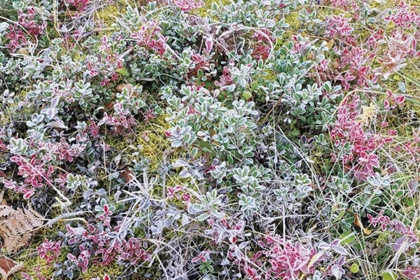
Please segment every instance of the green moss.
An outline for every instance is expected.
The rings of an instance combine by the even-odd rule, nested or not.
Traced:
[[[48,279],[53,279],[53,275],[55,270],[53,265],[49,264],[47,264],[45,260],[41,259],[38,255],[37,252],[34,252],[35,256],[30,257],[25,260],[24,263],[26,269],[24,271],[34,279],[38,279],[38,275],[39,276],[35,270],[40,270],[40,274]],[[16,277],[15,279],[22,279],[17,277]]]
[[[105,34],[112,29],[111,25],[115,22],[115,17],[119,16],[120,14],[124,12],[124,9],[115,5],[108,5],[101,9],[96,12],[95,17],[96,22],[102,27],[99,30],[101,34],[105,33]]]
[[[111,26],[116,22],[115,18],[120,16],[126,12],[126,8],[129,4],[132,7],[137,7],[147,5],[145,0],[134,1],[130,0],[119,0],[110,5],[106,5],[100,9],[96,10],[95,15],[95,20],[99,27],[96,31],[99,31],[99,35],[108,35],[113,32],[114,28]]]
[[[42,276],[46,277],[46,279],[53,279],[53,275],[55,271],[53,264],[47,264],[45,260],[40,258],[36,248],[42,244],[46,238],[47,239],[54,241],[58,231],[63,231],[65,227],[61,224],[56,224],[50,229],[44,229],[40,231],[37,231],[30,241],[30,245],[31,249],[24,250],[20,256],[15,259],[18,262],[24,263],[26,273],[35,279],[38,279],[39,274],[35,271],[39,269]],[[67,252],[62,247],[61,253],[57,262],[62,263],[67,257]],[[22,279],[20,278],[14,278],[17,279]],[[19,273],[16,275],[20,275]]]
[[[9,113],[10,109],[6,109],[6,111],[4,112],[0,112],[0,127],[4,127],[9,124],[10,124],[10,115]]]
[[[88,280],[93,279],[91,278],[100,277],[102,280],[106,274],[107,275],[111,277],[111,279],[115,279],[115,277],[122,275],[125,269],[125,267],[117,264],[115,262],[108,266],[95,265],[91,265],[88,270],[88,271],[80,275],[79,279]]]
[[[24,100],[26,99],[27,92],[24,90],[20,92],[16,94],[17,95],[13,97],[13,102],[10,104],[4,104],[0,105],[0,127],[9,126],[11,123],[12,119],[14,120],[18,120],[22,117],[19,116],[31,116],[33,112],[33,108],[25,106],[21,108],[19,108],[19,103]]]
[[[202,17],[209,17],[209,10],[211,10],[213,2],[219,5],[219,7],[223,7],[223,6],[231,4],[231,0],[204,0],[205,5],[199,9],[195,11],[195,13]]]
[[[168,124],[165,119],[166,115],[161,115],[147,123],[143,123],[138,126],[136,133],[136,144],[141,146],[141,154],[142,156],[151,160],[151,164],[150,166],[151,170],[156,170],[159,166],[164,158],[164,152],[167,152],[170,147],[170,142],[166,139],[165,135],[165,131],[170,128],[169,122]]]

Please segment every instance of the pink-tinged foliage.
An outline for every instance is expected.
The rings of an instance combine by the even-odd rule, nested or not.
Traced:
[[[225,66],[223,69],[222,75],[219,79],[219,81],[217,81],[216,80],[215,85],[221,88],[227,87],[228,86],[232,84],[233,84],[233,78],[229,69],[229,67]]]
[[[332,16],[327,18],[326,23],[327,21],[327,29],[325,35],[329,38],[334,38],[343,39],[350,36],[354,30],[351,26],[349,22],[349,19],[342,16]]]
[[[292,52],[298,54],[302,55],[306,55],[310,49],[313,43],[307,39],[300,36],[293,35],[292,38],[294,43],[293,45]]]
[[[255,268],[253,268],[250,266],[246,265],[244,268],[244,270],[246,274],[249,278],[253,280],[257,280],[262,279],[262,277]]]
[[[7,33],[6,38],[9,39],[9,43],[6,45],[11,53],[12,53],[21,48],[26,46],[28,43],[24,32],[16,27],[10,27],[11,30]]]
[[[30,35],[34,37],[38,37],[39,35],[43,34],[46,26],[46,23],[38,24],[36,23],[35,19],[37,15],[36,9],[33,7],[28,7],[26,13],[19,11],[18,19],[19,25],[25,29]]]
[[[235,224],[230,223],[225,219],[217,220],[209,219],[208,222],[212,228],[205,231],[206,235],[211,236],[216,244],[220,244],[225,240],[232,244],[236,244],[239,239],[243,238],[243,232],[245,224],[244,221],[240,221]]]
[[[397,220],[392,220],[387,216],[383,215],[384,211],[382,209],[376,217],[374,217],[367,213],[367,217],[370,223],[374,226],[380,226],[383,231],[387,230],[393,232],[395,232],[402,235],[402,237],[398,238],[393,248],[397,251],[402,247],[403,242],[407,242],[407,250],[410,247],[414,247],[418,245],[419,240],[417,235],[410,227],[405,225],[401,222]]]
[[[370,224],[387,233],[391,250],[382,250],[375,245],[375,234],[360,235],[366,245],[364,260],[379,268],[389,267],[387,255],[378,264],[371,249],[403,253],[404,257],[391,264],[399,276],[420,280],[417,252],[419,237],[414,226],[409,226],[413,213],[404,211],[418,194],[418,182],[413,175],[420,155],[420,134],[407,115],[417,108],[412,96],[416,86],[407,72],[415,68],[419,56],[420,16],[411,2],[389,3],[385,9],[371,1],[341,0],[320,0],[314,5],[302,5],[295,1],[245,1],[209,11],[210,19],[192,11],[203,6],[203,0],[177,0],[141,1],[117,16],[117,24],[102,21],[96,15],[114,1],[62,0],[52,6],[43,1],[17,10],[3,0],[7,6],[1,14],[7,24],[0,24],[3,52],[0,70],[4,92],[0,97],[0,107],[11,116],[0,115],[0,184],[6,189],[5,198],[13,200],[15,191],[53,222],[70,219],[56,241],[46,239],[34,250],[43,261],[56,268],[55,275],[44,276],[41,265],[21,274],[24,279],[71,278],[79,278],[92,267],[123,265],[127,268],[120,277],[141,277],[137,269],[144,263],[165,271],[167,279],[216,277],[250,279],[287,279],[365,277],[359,273],[350,273],[347,268],[361,256],[352,242],[340,245],[340,235],[350,229],[348,207],[362,206],[365,213],[379,212],[378,217],[367,214]],[[144,172],[146,177],[123,185],[116,175],[114,156],[134,149],[118,150],[111,138],[100,134],[108,128],[121,139],[136,128],[138,121],[149,122],[160,114],[168,121],[163,127],[151,124],[167,141],[193,139],[186,145],[179,144],[158,167],[145,154],[132,155],[134,172]],[[72,203],[62,204],[63,216],[50,210],[58,193]],[[334,221],[334,231],[312,226],[321,221]],[[135,84],[136,90],[119,92],[114,87],[122,83]],[[325,152],[330,153],[333,163],[310,159]],[[369,192],[376,179],[384,181],[382,192]],[[291,13],[307,19],[288,28]],[[402,183],[401,197],[392,197],[393,185]],[[303,187],[313,189],[311,196],[302,197],[297,190]],[[278,217],[293,217],[290,224],[277,226]],[[137,135],[150,144],[150,130],[144,130]],[[212,203],[203,200],[207,195],[205,189],[217,193]],[[330,205],[344,215],[341,220],[331,216]],[[399,199],[400,208],[378,201]],[[176,167],[176,156],[186,164],[186,172]],[[177,174],[191,176],[191,180],[172,181]],[[240,210],[245,203],[254,206],[252,214]],[[184,85],[193,86],[204,91],[183,92]],[[383,80],[398,72],[408,78]],[[90,280],[111,280],[110,276],[101,274]],[[209,207],[191,211],[200,201]],[[253,170],[234,174],[245,165]],[[182,139],[180,130],[190,128]],[[13,0],[14,7],[26,1]],[[221,274],[205,267],[223,270]],[[88,226],[75,224],[83,220]]]
[[[269,56],[271,51],[271,47],[269,45],[263,44],[257,44],[254,48],[253,52],[252,53],[252,57],[257,60],[261,60],[259,59],[266,60]]]
[[[91,256],[87,250],[82,250],[77,258],[73,254],[69,253],[68,252],[67,258],[81,268],[81,269],[83,273],[87,271],[89,264],[89,260]]]
[[[20,11],[18,13],[18,22],[9,26],[9,31],[6,35],[6,37],[9,41],[7,45],[6,45],[11,53],[16,52],[18,49],[26,47],[30,41],[35,39],[44,33],[46,27],[46,23],[42,21],[37,18],[37,13],[35,7],[29,6],[26,10],[26,12]]]
[[[208,36],[205,42],[205,51],[207,55],[210,54],[213,49],[214,41],[214,40],[212,36]]]
[[[312,258],[316,253],[316,249],[313,247],[306,246],[300,243],[295,243],[289,240],[286,240],[278,236],[270,236],[266,238],[264,246],[266,249],[263,251],[271,266],[268,271],[266,279],[276,279],[291,280],[298,279],[299,275],[302,273],[309,275],[314,273],[314,267],[307,267]]]
[[[90,1],[91,0],[66,0],[64,1],[66,5],[69,5],[76,9],[76,11],[81,12],[83,12],[87,7]]]
[[[114,135],[118,136],[119,135],[124,135],[129,132],[136,126],[136,122],[134,117],[128,112],[124,112],[119,114],[113,115],[109,115],[105,112],[103,117],[101,121],[98,122],[98,126],[105,124],[110,126],[112,131]]]
[[[67,258],[83,269],[87,267],[92,263],[96,265],[102,265],[106,266],[111,264],[116,261],[127,264],[136,265],[149,261],[151,256],[143,247],[143,240],[135,237],[125,238],[120,238],[118,235],[119,226],[113,227],[104,224],[104,228],[102,231],[89,223],[88,230],[80,227],[78,228],[73,228],[68,225],[66,226],[69,245],[78,246],[80,254],[77,257],[72,254],[68,254]],[[94,259],[90,256],[96,256]]]
[[[369,54],[367,50],[359,47],[345,47],[342,52],[340,57],[340,61],[339,65],[340,69],[349,69],[341,73],[335,79],[341,82],[344,89],[349,89],[351,86],[350,81],[356,81],[356,86],[361,87],[365,86],[367,81],[369,78],[368,74],[370,70],[369,61],[373,58],[371,54]]]
[[[57,241],[56,242],[45,239],[43,243],[37,247],[38,254],[40,258],[46,260],[47,265],[51,264],[57,261],[60,254],[61,246],[61,242]]]
[[[205,262],[209,260],[210,258],[210,252],[209,250],[205,250],[201,252],[195,257],[191,260],[192,263],[201,262]]]
[[[344,89],[344,90],[348,90],[350,87],[350,86],[349,82],[354,81],[356,77],[351,74],[350,73],[349,71],[345,71],[343,74],[343,75],[338,76],[336,79],[341,82],[341,84]]]
[[[150,121],[152,119],[156,118],[156,116],[155,112],[151,109],[147,110],[144,114],[144,120],[146,123]]]
[[[368,154],[365,152],[361,152],[358,159],[360,166],[357,171],[363,176],[368,175],[373,175],[373,172],[374,168],[379,168],[379,163],[378,156],[374,154]]]
[[[407,65],[407,58],[413,57],[417,54],[416,49],[417,41],[411,36],[404,35],[398,31],[396,31],[390,36],[389,36],[378,42],[386,46],[382,54],[377,58],[381,65],[381,67],[374,69],[375,75],[382,75],[386,80],[391,74],[396,72],[403,68]]]
[[[192,59],[192,63],[190,67],[189,68],[188,77],[195,77],[197,74],[199,70],[201,70],[205,72],[209,71],[210,61],[207,55],[202,55],[197,53],[193,53],[191,57]],[[213,46],[209,46],[209,48],[211,47]]]
[[[29,199],[34,194],[36,189],[46,186],[51,186],[54,179],[56,168],[55,166],[64,162],[73,162],[74,158],[83,156],[86,145],[79,143],[75,143],[71,145],[63,138],[58,142],[54,143],[50,142],[45,142],[37,140],[33,140],[29,142],[29,146],[33,149],[37,148],[38,153],[33,153],[31,157],[24,155],[17,154],[11,156],[10,161],[14,163],[18,166],[17,173],[23,180],[18,182],[11,179],[4,179],[4,185],[6,188],[14,190],[15,192],[23,194],[24,199]],[[13,145],[8,147],[13,150]]]
[[[174,198],[175,194],[178,192],[183,190],[183,187],[178,185],[174,187],[167,187],[167,194],[169,198]]]
[[[408,279],[411,280],[419,280],[420,278],[420,269],[416,267],[412,266],[408,266],[407,268],[403,269],[401,273]]]
[[[351,149],[347,154],[332,153],[332,160],[341,162],[350,169],[352,168],[351,164],[357,163],[353,169],[353,173],[358,180],[366,180],[367,177],[374,174],[374,168],[379,168],[379,163],[377,155],[374,154],[374,151],[385,143],[393,140],[388,137],[384,137],[379,134],[373,134],[364,130],[361,123],[357,119],[359,112],[359,106],[360,102],[358,96],[354,96],[346,99],[340,106],[337,113],[337,120],[330,132],[331,138],[335,141],[335,145],[339,151],[343,151],[344,147],[347,146]]]
[[[173,0],[173,4],[180,9],[180,10],[184,12],[188,12],[192,10],[197,9],[203,6],[204,6],[204,2],[201,0]]]
[[[263,60],[267,59],[272,51],[272,45],[275,41],[275,38],[271,32],[267,29],[262,29],[257,32],[256,32],[252,35],[252,39],[256,41],[255,45],[253,48],[252,57],[257,60],[263,59]]]
[[[398,8],[393,14],[392,12],[389,16],[388,14],[384,19],[388,21],[391,21],[397,26],[404,29],[413,28],[413,27],[418,29],[420,25],[420,14],[414,10],[411,10],[409,5],[403,1],[402,1],[398,4]]]
[[[22,277],[26,280],[47,280],[47,278],[43,275],[42,270],[43,266],[42,265],[38,265],[34,268],[33,269],[34,274],[35,272],[35,276],[33,277],[28,274],[29,273],[23,272],[21,273]]]
[[[161,29],[159,27],[159,22],[155,20],[147,21],[146,19],[139,31],[132,33],[130,37],[136,41],[139,46],[144,47],[148,49],[156,51],[159,55],[163,55],[166,50],[166,43],[167,39],[160,33]]]

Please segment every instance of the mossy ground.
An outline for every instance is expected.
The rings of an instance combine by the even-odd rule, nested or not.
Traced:
[[[118,170],[118,166],[111,166],[111,162],[120,155],[125,159],[128,167],[133,168],[138,162],[147,161],[147,174],[158,182],[151,193],[153,197],[161,199],[166,187],[173,187],[177,185],[187,186],[196,191],[201,190],[194,183],[192,179],[179,177],[177,170],[162,171],[164,167],[170,165],[177,159],[186,157],[185,151],[171,147],[170,141],[166,138],[165,133],[171,126],[165,119],[165,114],[158,117],[147,122],[140,121],[134,129],[125,135],[116,137],[107,132],[104,142],[110,146],[110,151],[104,160],[104,166],[98,173],[97,177],[101,180],[100,184],[109,186],[108,191],[114,186],[116,180],[108,179],[110,171]],[[404,70],[391,76],[389,80],[389,88],[396,93],[405,95],[407,102],[400,108],[401,114],[397,116],[389,117],[389,128],[398,130],[399,136],[395,138],[395,144],[388,146],[388,155],[381,150],[377,152],[383,157],[391,155],[391,159],[398,159],[399,152],[396,146],[410,141],[415,132],[411,128],[418,124],[417,118],[420,111],[420,101],[418,90],[420,86],[420,74],[418,66],[420,59],[412,59]],[[51,280],[54,268],[38,257],[34,248],[43,242],[43,238],[53,238],[58,231],[65,231],[60,224],[50,229],[42,229],[31,242],[31,249],[25,249],[15,260],[25,262],[27,273],[36,278],[35,268],[41,267],[41,274]],[[283,38],[279,38],[276,47],[281,47],[282,43],[290,39],[292,35],[298,34],[305,29],[305,23],[298,19],[299,13],[307,9],[316,9],[319,18],[324,19],[328,16],[337,15],[350,16],[349,12],[324,6],[311,5],[303,7],[299,10],[286,15],[286,21],[290,26]],[[142,0],[136,2],[120,0],[109,6],[104,6],[95,13],[98,35],[104,35],[112,31],[112,24],[114,17],[124,12],[127,4],[134,6],[141,6],[147,4]],[[383,195],[383,202],[391,204],[408,219],[413,219],[413,225],[418,225],[418,220],[413,214],[419,198],[415,197],[399,201],[400,195],[400,187],[396,185],[389,188]],[[98,266],[91,266],[87,272],[80,275],[78,279],[85,279],[89,280],[95,277],[102,277],[106,274],[112,278],[133,271],[132,267],[125,267],[114,264],[106,267]],[[149,268],[139,268],[137,272],[130,275],[131,279],[161,279],[161,269],[157,261]],[[322,153],[326,151],[322,148],[315,148],[312,152],[316,168],[330,167],[330,159]],[[204,17],[209,16],[208,11],[213,3],[217,3],[221,6],[229,4],[231,0],[217,0],[215,1],[205,1],[205,6],[198,10],[192,12]],[[0,127],[10,123],[10,115],[17,109],[16,105],[6,109],[4,114],[0,114]],[[255,77],[255,81],[273,81],[277,78],[275,73],[267,71],[265,75]],[[171,205],[179,209],[185,210],[185,204],[181,198],[167,199]],[[387,232],[380,233],[376,245],[380,247],[385,245],[391,234]],[[357,30],[360,40],[364,41],[371,33],[365,26],[361,26],[360,30]],[[408,183],[408,176],[401,172],[401,178],[394,180],[403,186]],[[409,172],[416,170],[415,161],[408,164],[400,165]],[[385,263],[390,253],[386,248],[377,255],[385,259],[380,263]],[[330,218],[342,210],[336,202]],[[177,237],[177,231],[165,233],[165,239]],[[70,251],[63,250],[58,261],[63,262]],[[79,61],[83,60],[83,56],[75,51],[73,59]],[[141,229],[133,234],[140,237],[146,236],[145,231]],[[389,23],[384,30],[389,33],[396,27]],[[381,9],[384,7],[371,0],[369,4]],[[332,38],[323,38],[316,34],[311,36],[321,40],[328,41]],[[143,171],[136,170],[136,178],[143,178]],[[399,83],[405,83],[406,92],[400,91]],[[236,198],[238,193],[228,193],[233,202]],[[343,217],[348,218],[353,222],[351,213],[346,212]],[[394,2],[387,2],[385,7],[393,8]],[[420,5],[420,1],[412,0],[410,5]],[[0,160],[7,160],[6,155],[0,154]],[[13,201],[18,199],[16,195],[7,199]],[[372,67],[380,66],[377,62],[373,62]],[[381,129],[374,124],[371,129]],[[336,55],[331,55],[330,59],[337,59]],[[290,127],[298,120],[294,120]],[[329,173],[330,169],[323,172]],[[30,115],[29,111],[24,115]],[[81,197],[76,194],[75,198]]]

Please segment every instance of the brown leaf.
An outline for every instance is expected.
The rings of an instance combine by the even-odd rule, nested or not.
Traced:
[[[25,209],[19,208],[17,211],[10,207],[2,205],[0,208],[0,236],[3,240],[6,250],[9,254],[14,252],[19,249],[27,245],[28,242],[32,236],[33,232],[38,229],[43,225],[44,219],[41,215],[31,208]]]
[[[372,230],[370,230],[364,227],[358,215],[359,214],[354,213],[353,216],[354,214],[355,219],[354,223],[356,226],[361,228],[366,235],[370,235],[372,232]]]
[[[24,267],[25,266],[21,263],[18,263],[11,259],[5,256],[0,256],[0,275],[2,275],[4,279],[6,279],[13,274],[23,269]]]
[[[7,204],[7,202],[4,198],[4,191],[1,191],[0,194],[0,205],[4,205],[5,207]],[[1,178],[1,173],[0,176]]]
[[[125,89],[127,89],[130,95],[134,90],[134,89],[133,85],[129,84],[121,84],[119,85],[115,88],[115,91],[120,93]]]
[[[127,183],[128,183],[135,179],[135,175],[133,171],[130,169],[126,167],[121,171],[120,172],[119,176]]]
[[[4,205],[0,205],[0,219],[1,219],[8,216],[13,213],[14,213],[15,210],[12,208],[8,206]]]

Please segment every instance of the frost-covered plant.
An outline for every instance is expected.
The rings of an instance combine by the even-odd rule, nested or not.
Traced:
[[[216,279],[221,276],[230,279],[318,279],[418,277],[417,237],[415,228],[418,185],[416,177],[420,138],[416,127],[418,106],[413,92],[418,90],[417,75],[419,15],[410,3],[387,3],[386,9],[375,2],[349,0],[313,1],[300,0],[248,1],[142,1],[124,3],[77,0],[54,1],[0,0],[0,144],[0,180],[7,202],[19,209],[21,196],[54,227],[39,231],[45,241],[34,250],[42,262],[54,264],[54,276],[36,266],[21,274],[24,279],[76,278],[96,272],[91,278],[128,277]],[[381,247],[385,239],[393,244]]]

